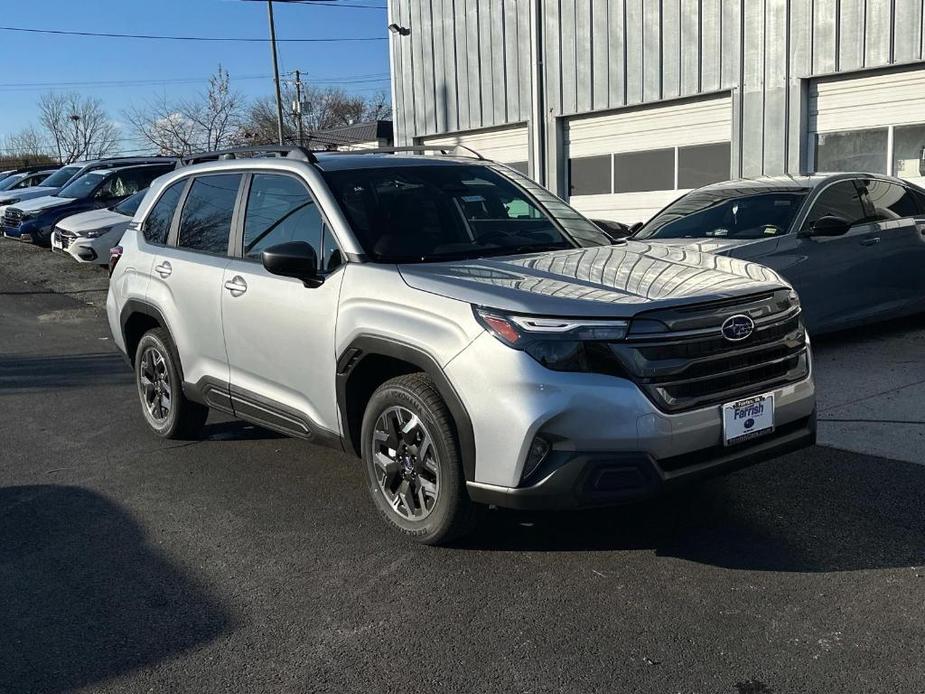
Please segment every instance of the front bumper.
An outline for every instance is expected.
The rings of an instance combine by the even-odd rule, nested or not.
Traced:
[[[720,446],[670,458],[661,461],[646,453],[558,453],[543,463],[541,480],[529,486],[514,488],[468,482],[467,489],[471,499],[475,502],[522,510],[588,508],[614,505],[647,499],[692,482],[730,472],[813,445],[816,440],[816,415],[814,411],[810,416],[782,427],[769,436],[736,447],[724,448]]]

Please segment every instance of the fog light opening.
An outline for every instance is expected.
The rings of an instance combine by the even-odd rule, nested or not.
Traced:
[[[542,437],[536,436],[533,441],[528,452],[521,479],[526,480],[532,476],[546,458],[551,448],[550,443]]]

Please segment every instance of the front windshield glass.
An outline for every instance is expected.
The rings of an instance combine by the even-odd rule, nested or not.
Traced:
[[[147,191],[147,189],[143,189],[130,196],[111,209],[116,212],[129,217],[133,217],[137,210]]]
[[[82,199],[90,196],[107,176],[107,173],[99,172],[89,172],[80,177],[68,185],[58,192],[57,196],[69,198]]]
[[[68,166],[60,169],[45,180],[42,184],[42,186],[53,187],[60,187],[65,185],[76,174],[83,168],[79,166]]]
[[[324,176],[367,255],[380,262],[422,262],[535,252],[588,245],[569,236],[520,188],[507,178],[485,166],[455,165],[399,166],[326,172]]]
[[[18,183],[24,179],[26,175],[22,174],[23,175],[13,175],[3,179],[0,182],[0,191],[4,191],[8,190]]]
[[[634,238],[639,239],[718,238],[741,239],[754,239],[772,237],[787,233],[797,212],[806,196],[805,190],[799,189],[757,190],[744,188],[724,190],[700,190],[689,193],[665,208],[639,230]]]

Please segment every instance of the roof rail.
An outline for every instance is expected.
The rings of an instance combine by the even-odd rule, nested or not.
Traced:
[[[271,153],[289,158],[314,163],[318,163],[314,153],[306,148],[294,145],[261,145],[257,146],[244,146],[198,153],[181,157],[177,167],[204,161],[245,158],[238,156],[248,154],[252,156]]]
[[[352,155],[386,153],[399,153],[408,152],[415,153],[438,152],[445,155],[452,155],[456,153],[456,150],[463,150],[480,160],[487,161],[487,159],[477,151],[465,145],[459,144],[445,146],[434,145],[394,146],[382,147],[370,149],[346,150],[340,150],[326,151],[325,154],[339,154]]]

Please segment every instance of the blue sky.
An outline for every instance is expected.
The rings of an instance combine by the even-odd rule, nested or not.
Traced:
[[[182,97],[201,90],[220,62],[230,73],[235,89],[250,96],[273,93],[270,51],[267,43],[217,43],[42,35],[0,31],[0,138],[37,121],[36,101],[49,87],[25,87],[8,85],[79,82],[198,79],[202,82],[187,84],[58,87],[59,91],[75,90],[101,98],[111,118],[123,125],[123,110],[165,91],[170,96]],[[142,34],[267,37],[266,3],[229,0],[31,0],[5,4],[0,25],[41,29]],[[350,91],[366,95],[389,88],[388,41],[305,44],[280,43],[280,71],[302,70],[307,79],[325,80],[324,84],[341,84]],[[387,36],[385,10],[340,8],[274,3],[278,38]],[[351,4],[385,5],[385,0],[342,0]]]

